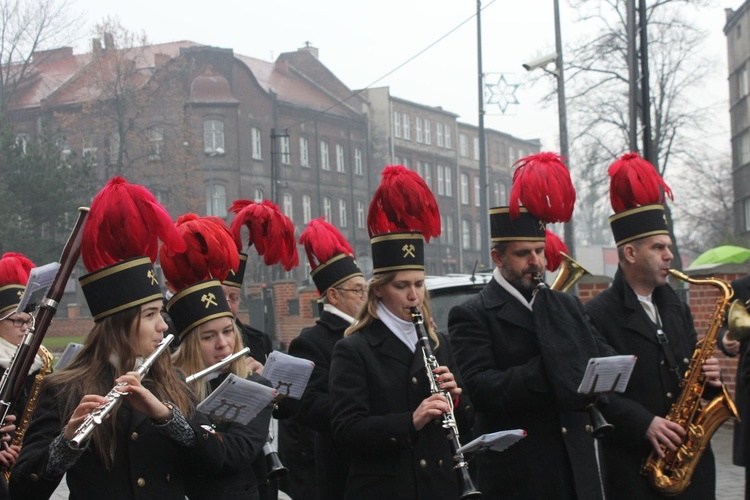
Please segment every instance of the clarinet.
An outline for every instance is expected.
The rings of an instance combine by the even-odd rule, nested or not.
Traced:
[[[468,465],[463,454],[458,451],[461,446],[458,427],[455,418],[452,396],[447,392],[442,391],[439,387],[435,372],[439,365],[432,349],[424,324],[423,316],[418,307],[411,308],[412,320],[414,324],[422,351],[431,394],[439,394],[443,395],[450,409],[443,413],[442,427],[447,430],[447,437],[449,441],[459,483],[460,493],[459,499],[480,498],[482,494],[474,486],[468,470]]]
[[[107,401],[96,408],[89,414],[85,418],[83,423],[76,429],[74,437],[70,442],[71,447],[78,449],[86,442],[93,432],[97,425],[101,424],[107,415],[112,411],[119,401],[120,398],[130,393],[117,391],[118,388],[128,384],[122,382],[115,385],[105,397]],[[136,371],[143,378],[157,358],[165,351],[174,338],[174,335],[169,334],[158,344],[155,351],[139,365]]]

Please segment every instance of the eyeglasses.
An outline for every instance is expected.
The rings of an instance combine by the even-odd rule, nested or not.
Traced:
[[[229,304],[238,304],[241,302],[241,298],[238,296],[226,296],[226,299]]]
[[[359,297],[363,297],[367,294],[368,290],[367,288],[355,289],[340,288],[336,288],[337,290],[350,292],[358,296]]]
[[[11,321],[14,327],[20,328],[26,326],[30,326],[32,323],[32,319],[25,320],[23,319],[18,318],[12,319],[8,318],[7,321]]]

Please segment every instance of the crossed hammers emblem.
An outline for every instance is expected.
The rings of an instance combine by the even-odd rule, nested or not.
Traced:
[[[403,257],[405,258],[411,256],[412,258],[416,258],[415,252],[416,248],[413,244],[406,244],[401,248],[404,253]]]
[[[214,294],[209,292],[209,293],[203,295],[201,299],[201,302],[205,302],[206,303],[205,308],[208,309],[210,305],[216,306],[218,305],[216,301],[215,300],[215,296]]]
[[[545,231],[546,229],[546,225],[544,221],[540,220],[539,219],[539,224],[540,230]]]
[[[156,278],[155,273],[153,270],[149,270],[147,273],[147,277],[151,279],[151,285],[158,284],[158,280]]]

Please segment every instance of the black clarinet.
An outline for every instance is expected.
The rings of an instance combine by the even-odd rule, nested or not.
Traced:
[[[458,428],[455,418],[452,396],[447,392],[441,390],[436,379],[437,375],[435,371],[439,366],[433,352],[425,327],[422,312],[416,307],[411,308],[412,320],[414,324],[422,351],[428,380],[430,385],[431,394],[442,394],[450,408],[448,412],[443,413],[442,427],[447,430],[447,435],[451,450],[459,483],[460,493],[459,499],[480,498],[482,494],[474,486],[468,470],[468,465],[463,454],[458,451],[461,446]]]

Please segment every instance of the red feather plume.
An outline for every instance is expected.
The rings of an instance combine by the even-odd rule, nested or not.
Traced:
[[[236,200],[229,210],[237,215],[232,222],[230,230],[238,247],[242,248],[241,230],[244,225],[248,230],[248,246],[254,245],[259,255],[264,257],[264,264],[269,265],[281,263],[285,270],[289,271],[298,265],[299,259],[296,246],[295,229],[293,222],[281,212],[277,205],[267,200],[259,203],[248,200]]]
[[[179,252],[172,251],[168,244],[162,244],[159,254],[160,261],[165,277],[177,291],[204,280],[213,278],[222,281],[227,277],[230,271],[236,271],[239,266],[239,255],[232,236],[222,218],[214,217],[199,217],[195,214],[189,213],[178,218],[176,226],[186,246],[185,251]]]
[[[349,243],[336,227],[325,221],[325,217],[309,221],[307,228],[300,234],[299,243],[304,246],[310,265],[313,270],[319,265],[324,263],[336,255],[341,254],[354,255],[354,251]]]
[[[569,254],[569,250],[563,240],[549,230],[546,230],[545,247],[545,252],[546,266],[547,270],[553,272],[557,270],[561,264],[563,260],[561,253]]]
[[[433,194],[425,182],[416,172],[412,171],[401,165],[386,166],[382,173],[382,180],[374,195],[369,208],[367,223],[370,236],[394,232],[420,231],[427,243],[431,238],[439,236],[441,231],[440,217],[438,204]]]
[[[147,256],[154,262],[157,256],[159,239],[169,244],[173,251],[184,251],[185,244],[176,229],[167,211],[144,186],[128,183],[123,177],[114,177],[107,184],[93,199],[89,215],[82,234],[82,260],[87,270],[91,272],[133,257]]]
[[[575,189],[572,183],[569,171],[563,162],[564,158],[554,152],[542,152],[521,159],[517,162],[518,166],[513,175],[513,184],[510,196],[509,210],[511,219],[518,218],[520,214],[519,203],[523,205],[532,215],[547,223],[569,221],[572,216],[576,197]]]
[[[12,284],[16,284],[25,286],[27,284],[30,272],[36,266],[24,254],[13,252],[6,252],[0,259],[0,286]]]
[[[652,164],[642,158],[636,153],[627,153],[622,156],[609,167],[610,185],[610,199],[613,210],[617,213],[639,206],[653,204],[662,204],[666,201],[665,194],[673,200],[672,191]]]

